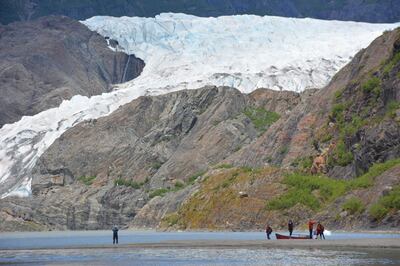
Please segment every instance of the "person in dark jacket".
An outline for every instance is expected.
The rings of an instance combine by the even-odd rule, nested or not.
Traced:
[[[273,231],[269,224],[267,224],[266,227],[266,231],[267,239],[270,239],[270,236]]]
[[[290,236],[292,236],[293,231],[294,227],[294,225],[292,221],[293,220],[289,220],[288,224],[288,228]]]
[[[319,222],[318,221],[316,232],[317,230],[317,235],[316,239],[318,239],[318,235],[319,236],[321,240],[322,238],[325,239],[324,232],[324,226]]]
[[[324,227],[321,223],[321,235],[325,241],[324,231]]]
[[[316,222],[310,219],[308,223],[309,231],[310,235],[310,239],[313,239],[313,231],[314,225]]]
[[[118,230],[119,230],[117,226],[115,224],[112,229],[113,233],[113,244],[118,244]]]

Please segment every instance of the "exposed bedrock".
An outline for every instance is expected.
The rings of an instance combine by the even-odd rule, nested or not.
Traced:
[[[32,186],[33,196],[29,199],[18,199],[18,204],[12,203],[14,198],[7,198],[1,201],[4,208],[18,217],[21,212],[46,228],[69,229],[93,229],[106,228],[114,222],[124,225],[133,224],[144,226],[155,226],[166,211],[170,212],[179,207],[182,202],[194,188],[188,187],[177,192],[168,194],[169,204],[160,209],[156,207],[166,203],[158,197],[151,198],[151,193],[161,188],[172,189],[180,182],[187,183],[189,178],[200,171],[208,169],[255,140],[260,133],[243,111],[250,107],[270,106],[270,110],[284,116],[289,106],[300,102],[299,94],[292,92],[282,92],[259,90],[248,96],[235,89],[226,87],[207,87],[197,90],[182,91],[154,97],[141,97],[122,107],[109,116],[94,120],[83,122],[66,132],[42,155],[35,168]],[[127,185],[115,185],[118,178],[140,184],[140,189]],[[84,182],[92,176],[96,178],[92,181]],[[30,204],[30,209],[22,207]],[[150,209],[150,213],[141,210]]]
[[[299,93],[261,89],[249,94],[242,94],[236,89],[225,87],[207,87],[196,90],[185,90],[158,96],[143,96],[121,107],[109,116],[80,123],[67,131],[42,155],[33,171],[32,196],[28,198],[9,197],[0,201],[0,230],[78,229],[105,229],[116,223],[122,226],[156,227],[165,222],[172,224],[182,217],[187,219],[190,228],[204,228],[212,221],[212,228],[241,230],[259,228],[272,213],[265,209],[266,202],[291,189],[281,181],[288,171],[300,171],[311,175],[311,163],[317,173],[338,179],[352,179],[371,169],[372,165],[400,157],[399,141],[400,123],[399,71],[400,67],[400,31],[394,30],[378,38],[366,49],[359,52],[352,61],[335,76],[327,87],[320,90],[309,90]],[[379,222],[370,217],[369,208],[399,185],[399,165],[394,164],[383,172],[377,173],[366,188],[345,192],[319,210],[313,210],[302,204],[295,205],[293,211],[279,211],[279,220],[284,221],[293,213],[304,221],[311,216],[321,218],[333,228],[391,228],[399,225],[399,211],[393,207]],[[341,211],[342,204],[353,197],[359,198],[365,206],[359,213],[351,215]],[[225,187],[232,191],[227,200],[219,194]],[[299,167],[299,160],[311,159],[310,165],[303,168]],[[199,216],[204,223],[191,223]]]
[[[139,76],[144,66],[144,62],[133,55],[128,55],[121,52],[114,52],[108,48],[106,40],[98,34],[89,30],[86,26],[67,17],[57,16],[42,17],[35,21],[13,23],[9,25],[0,27],[0,126],[17,121],[24,115],[33,115],[49,108],[58,106],[64,100],[69,99],[75,95],[91,96],[110,91],[113,84],[127,81]]]

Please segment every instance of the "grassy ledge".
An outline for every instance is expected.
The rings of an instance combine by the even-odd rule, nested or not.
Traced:
[[[400,185],[397,186],[392,189],[387,195],[383,196],[379,199],[377,203],[373,204],[369,209],[369,215],[376,220],[382,220],[388,213],[393,211],[394,212],[400,210]]]
[[[82,177],[78,177],[78,180],[82,182],[83,183],[88,186],[91,185],[92,185],[92,184],[96,178],[96,176],[80,176]]]
[[[289,187],[286,193],[278,197],[267,202],[266,205],[267,209],[272,210],[281,210],[289,208],[299,203],[309,207],[314,210],[318,210],[324,205],[333,201],[347,192],[352,190],[366,188],[373,186],[376,177],[395,166],[400,165],[400,159],[394,159],[383,163],[375,164],[371,167],[367,173],[357,178],[350,180],[342,180],[334,179],[324,176],[315,176],[303,173],[293,173],[286,175],[282,182]],[[353,202],[347,203],[350,204],[357,205]]]
[[[280,117],[280,115],[274,112],[269,111],[264,109],[265,108],[246,108],[243,113],[251,120],[255,127],[255,128],[261,132],[263,132],[267,130],[269,126],[270,126],[277,121]]]
[[[149,180],[147,177],[143,182],[139,182],[128,179],[121,178],[117,178],[119,179],[114,180],[114,184],[117,186],[122,186],[131,187],[135,189],[139,189],[145,185],[145,184],[149,182]]]

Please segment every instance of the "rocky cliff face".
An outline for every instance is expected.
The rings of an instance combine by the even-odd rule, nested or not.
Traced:
[[[252,143],[226,159],[225,163],[258,169],[246,174],[239,168],[220,174],[212,174],[202,185],[198,193],[192,196],[174,215],[178,217],[172,224],[169,215],[164,220],[169,226],[181,228],[229,228],[237,230],[245,228],[260,227],[267,220],[279,227],[284,227],[281,222],[293,217],[303,226],[312,215],[323,221],[332,228],[367,228],[371,227],[396,228],[400,222],[399,215],[400,205],[393,203],[400,198],[399,190],[400,186],[399,169],[400,104],[398,83],[399,79],[399,50],[400,31],[387,32],[375,41],[366,49],[359,52],[350,64],[340,71],[327,87],[306,98],[294,107],[288,116],[283,117]],[[273,174],[259,174],[269,170],[264,165],[274,168]],[[273,191],[269,190],[260,192],[260,188],[274,187]],[[247,210],[247,216],[240,215],[240,210]],[[213,196],[212,190],[218,190],[218,198]],[[240,191],[245,191],[248,197],[242,198]],[[291,175],[283,169],[290,169],[296,174]],[[322,174],[328,175],[330,179],[318,176]],[[275,170],[279,167],[282,172]]]
[[[261,0],[240,1],[226,0],[203,1],[183,0],[179,0],[172,3],[165,1],[159,2],[139,0],[140,1],[106,0],[98,1],[88,0],[73,2],[66,1],[56,2],[49,0],[24,0],[20,1],[4,0],[0,4],[0,23],[7,23],[18,20],[29,20],[35,18],[52,14],[64,15],[77,19],[85,19],[92,16],[100,15],[123,16],[142,16],[146,17],[153,16],[163,12],[187,13],[202,16],[215,16],[239,14],[273,15],[277,16],[296,17],[310,17],[323,19],[350,20],[372,22],[396,22],[400,20],[400,5],[398,1],[394,0],[387,0],[383,1],[373,0],[354,0],[350,1],[336,0],[324,1],[326,0],[314,0],[310,1],[298,0],[283,0],[279,1]]]
[[[124,226],[135,222],[135,216],[148,202],[154,215],[140,214],[136,223],[142,225],[155,225],[169,208],[153,210],[151,206],[157,206],[157,198],[150,199],[155,195],[169,191],[180,191],[171,196],[170,209],[175,210],[190,191],[190,177],[216,164],[245,145],[256,139],[259,132],[244,111],[255,106],[254,99],[234,89],[210,87],[192,91],[183,91],[155,97],[142,97],[122,107],[111,115],[107,117],[82,123],[68,131],[51,146],[41,158],[36,167],[34,180],[32,185],[33,199],[19,199],[19,205],[32,206],[27,208],[17,207],[10,198],[3,201],[5,211],[20,216],[28,210],[28,217],[37,223],[51,228],[66,229],[95,229],[104,228],[116,222]],[[271,109],[281,113],[280,107],[299,102],[299,94],[288,92],[258,92],[264,103],[272,101]]]
[[[396,68],[398,63],[396,58],[399,33],[397,30],[386,34],[375,40],[368,48],[358,53],[352,61],[337,74],[326,88],[318,91],[295,106],[287,117],[278,121],[253,143],[225,160],[233,164],[259,167],[266,164],[273,165],[282,165],[288,167],[297,159],[312,156],[322,155],[327,158],[328,169],[328,175],[338,178],[355,177],[365,172],[373,163],[399,157],[397,138],[399,130],[398,119],[398,96],[399,90],[397,86]],[[346,151],[349,158],[344,160]]]
[[[132,55],[111,51],[107,46],[106,40],[96,33],[91,31],[78,22],[66,17],[51,16],[27,23],[14,23],[7,26],[0,26],[0,92],[2,96],[0,100],[0,126],[17,121],[24,115],[33,115],[49,108],[57,106],[64,100],[76,95],[92,96],[112,90],[112,84],[119,83],[135,78],[140,74],[144,66],[143,61]]]
[[[279,92],[261,89],[247,95],[228,87],[211,87],[190,91],[181,91],[154,97],[141,97],[122,107],[109,116],[81,123],[64,133],[41,157],[35,168],[32,186],[33,194],[31,198],[7,198],[0,201],[1,230],[80,229],[96,229],[107,228],[115,222],[123,226],[148,227],[230,229],[237,230],[261,228],[266,219],[272,221],[279,227],[289,218],[294,218],[301,224],[312,216],[322,220],[332,228],[389,228],[399,226],[399,212],[398,199],[400,195],[399,164],[399,103],[398,74],[400,63],[398,52],[400,34],[398,30],[386,33],[357,55],[354,60],[338,73],[327,87],[318,91],[306,91],[300,94],[292,92]]]

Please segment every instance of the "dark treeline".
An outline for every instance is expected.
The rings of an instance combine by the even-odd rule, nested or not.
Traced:
[[[0,23],[5,24],[16,21],[29,20],[48,15],[65,15],[75,19],[82,20],[97,15],[126,16],[154,16],[163,12],[179,12],[201,16],[213,16],[241,14],[272,15],[290,17],[308,17],[324,19],[346,20],[372,22],[395,22],[400,21],[400,1],[396,0],[172,0],[58,0],[0,0]]]

